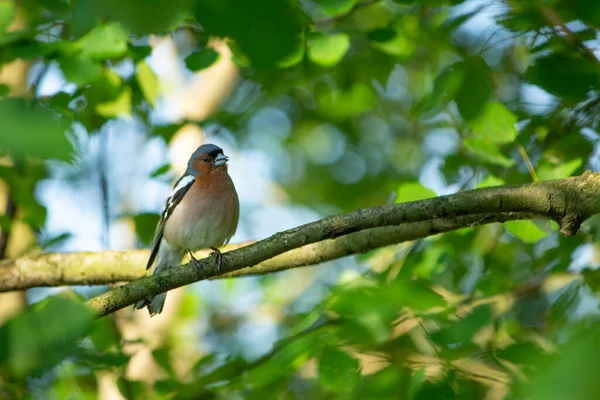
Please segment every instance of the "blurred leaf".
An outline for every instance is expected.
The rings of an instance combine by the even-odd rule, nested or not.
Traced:
[[[495,144],[491,143],[491,142],[479,139],[466,139],[462,142],[465,148],[482,161],[508,168],[515,164],[514,160],[508,158],[501,153]]]
[[[330,16],[335,16],[347,13],[353,9],[356,4],[357,4],[358,0],[317,0],[317,2],[322,9]]]
[[[152,351],[152,355],[160,367],[171,376],[175,373],[171,364],[169,354],[169,350],[166,348],[160,348]]]
[[[207,33],[221,37],[228,37],[237,42],[242,52],[249,57],[254,68],[263,68],[273,66],[287,57],[296,50],[303,30],[300,13],[295,2],[287,0],[257,0],[250,2],[243,0],[204,0],[195,4],[194,15]]]
[[[408,182],[400,185],[398,189],[396,197],[394,201],[396,203],[408,202],[431,198],[437,196],[437,194],[431,190],[423,186],[417,182]]]
[[[73,57],[67,57],[59,59],[59,64],[66,80],[80,86],[86,85],[99,77],[102,71],[102,66],[98,63],[86,57],[78,56]]]
[[[343,33],[336,33],[338,34],[324,35],[313,40],[308,43],[308,58],[316,64],[325,67],[331,67],[337,64],[344,56],[350,48],[350,39],[348,35]]]
[[[408,398],[410,400],[414,399],[417,394],[423,386],[426,380],[425,372],[425,368],[420,368],[415,372],[411,378],[411,383],[409,391]]]
[[[504,223],[508,231],[522,241],[526,243],[536,243],[548,234],[536,226],[534,222],[530,221],[509,221]]]
[[[184,60],[187,68],[195,72],[209,67],[215,63],[220,57],[219,53],[213,49],[209,48],[205,48],[205,49],[192,53]]]
[[[135,400],[144,398],[144,385],[141,381],[129,380],[122,376],[117,380],[117,386],[121,394],[128,400]]]
[[[160,219],[160,215],[155,213],[141,213],[134,216],[134,220],[136,233],[140,238],[145,245],[149,245],[153,240],[156,228]]]
[[[376,100],[375,95],[368,85],[361,83],[356,83],[348,90],[331,90],[328,88],[321,92],[316,93],[316,103],[321,113],[332,118],[340,119],[344,119],[359,115],[363,113],[372,107]]]
[[[582,166],[583,162],[581,158],[577,158],[564,163],[562,163],[556,166],[552,166],[546,162],[540,162],[540,165],[538,166],[537,173],[539,180],[546,180],[566,178],[571,176]]]
[[[158,79],[150,67],[146,63],[142,61],[137,64],[136,77],[141,90],[147,102],[152,106],[154,106],[154,103],[159,93],[159,84]]]
[[[126,54],[128,47],[128,35],[126,30],[118,23],[110,23],[98,26],[79,40],[79,44],[82,56],[97,60],[101,60],[113,58],[118,58]]]
[[[597,333],[600,327],[597,322],[581,324],[566,342],[561,345],[555,356],[539,366],[538,371],[528,387],[528,392],[523,394],[534,400],[546,400],[595,399],[600,396],[600,382],[597,378],[595,367],[600,356],[600,344]]]
[[[393,295],[399,303],[418,311],[423,311],[435,307],[445,306],[446,303],[443,297],[437,293],[433,291],[422,282],[414,280],[409,280],[400,278],[393,281],[390,286]]]
[[[0,328],[0,343],[5,343],[0,348],[0,365],[4,365],[12,376],[23,377],[27,375],[40,373],[45,369],[54,366],[75,349],[78,341],[89,331],[93,317],[89,309],[81,302],[62,297],[51,297],[20,314]]]
[[[96,105],[95,110],[98,114],[106,118],[109,118],[125,116],[131,116],[131,87],[125,87],[120,94],[114,101],[110,101],[102,103]]]
[[[470,341],[473,335],[477,332],[484,326],[490,322],[492,318],[492,311],[489,305],[482,305],[473,309],[473,311],[465,317],[456,322],[452,323],[449,327],[444,329],[433,335],[434,342],[450,346]]]
[[[580,57],[569,57],[563,54],[557,53],[553,53],[537,59],[527,72],[530,82],[539,86],[548,92],[556,96],[560,96],[572,101],[579,101],[585,99],[588,91],[598,87],[600,84],[600,73],[596,70],[596,66],[591,64],[589,61]]]
[[[573,0],[573,5],[576,16],[583,21],[588,21],[597,26],[600,25],[600,8],[598,3],[594,0]]]
[[[481,113],[468,124],[482,139],[486,139],[492,142],[501,144],[513,142],[517,135],[516,125],[517,120],[516,116],[501,103],[497,102],[489,102]]]
[[[10,94],[11,88],[9,85],[4,84],[0,84],[0,97],[4,97]]]
[[[46,238],[42,238],[38,239],[38,244],[40,248],[46,250],[55,246],[60,246],[66,241],[70,239],[73,235],[70,233],[63,233],[61,234]],[[1,225],[0,223],[0,228],[4,229]]]
[[[485,109],[492,92],[492,83],[488,66],[480,57],[472,57],[459,62],[453,65],[451,71],[451,79],[447,84],[447,88],[448,96],[455,101],[462,117],[467,121],[471,121],[480,115]]]
[[[159,34],[165,32],[170,28],[174,26],[178,19],[192,3],[188,0],[177,0],[166,2],[159,0],[105,0],[101,1],[91,0],[74,0],[72,6],[72,17],[69,29],[74,36],[78,37],[86,33],[99,21],[115,21],[120,23],[134,34],[141,36],[149,34]],[[143,18],[140,18],[140,12],[143,12]]]
[[[107,352],[115,349],[119,349],[121,337],[113,321],[111,321],[110,317],[104,317],[93,321],[90,337],[95,347],[100,352]]]
[[[8,1],[0,2],[0,34],[4,33],[12,22],[15,16],[15,7],[13,3]]]
[[[397,32],[391,29],[385,28],[378,28],[368,33],[367,37],[370,40],[378,42],[384,42],[388,41],[392,39],[396,36]]]
[[[184,124],[180,123],[178,124],[174,124],[166,125],[155,127],[152,130],[153,134],[163,137],[166,143],[169,143],[172,137],[181,129]]]
[[[475,186],[476,190],[478,188],[483,188],[496,186],[500,186],[505,184],[505,181],[493,175],[487,175],[482,181]]]
[[[153,178],[157,177],[166,173],[170,171],[171,166],[170,163],[166,163],[159,167],[154,171],[152,172],[150,176]]]
[[[72,145],[65,135],[68,125],[67,121],[62,121],[51,112],[23,99],[11,98],[5,98],[0,100],[0,138],[0,148],[16,156],[28,155],[46,159],[50,158],[64,160],[69,160],[73,150]]]
[[[360,366],[358,361],[347,353],[331,347],[327,347],[320,356],[318,368],[319,379],[319,383],[327,390],[338,393],[346,393],[352,391],[361,378],[360,373]]]

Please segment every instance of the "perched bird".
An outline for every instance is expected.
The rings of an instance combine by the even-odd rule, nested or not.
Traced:
[[[175,184],[171,193],[166,202],[157,227],[147,268],[151,267],[156,258],[155,274],[180,264],[185,253],[189,253],[199,275],[203,271],[191,252],[197,250],[210,248],[214,250],[218,270],[221,265],[221,254],[218,248],[226,244],[234,234],[237,228],[239,217],[239,199],[233,183],[227,171],[228,158],[218,146],[211,144],[204,144],[195,150],[189,159],[185,173]],[[142,300],[135,305],[136,310],[147,307],[151,317],[162,312],[166,296],[166,292],[149,299]]]

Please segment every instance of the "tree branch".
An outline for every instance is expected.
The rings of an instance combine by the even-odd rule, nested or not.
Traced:
[[[50,253],[0,262],[0,292],[46,286],[83,285],[100,285],[135,280],[146,276],[145,266],[149,255],[149,250],[132,250],[128,251],[111,251],[83,253]],[[214,276],[209,279],[218,279],[266,274],[299,267],[315,265],[346,256],[370,251],[374,249],[421,238],[470,226],[520,219],[530,219],[534,215],[518,213],[500,213],[496,214],[478,215],[453,219],[438,219],[395,226],[370,229],[350,234],[331,240],[327,240],[301,247],[284,253],[251,267],[242,268],[220,276]],[[225,246],[224,253],[256,242],[253,241]],[[209,256],[211,251],[200,251],[195,253],[195,257],[199,259]]]
[[[569,235],[575,234],[583,221],[599,211],[600,174],[587,171],[582,176],[518,186],[503,186],[467,191],[431,199],[358,210],[345,214],[333,216],[276,234],[269,238],[223,254],[222,270],[226,273],[232,273],[260,263],[291,250],[329,239],[334,239],[368,229],[396,226],[401,229],[403,224],[439,221],[455,223],[454,229],[469,226],[474,223],[472,218],[484,218],[482,223],[497,222],[499,216],[518,218],[524,213],[548,218],[558,222],[562,233]],[[145,298],[200,280],[190,263],[152,276],[143,278],[111,290],[88,301],[88,305],[98,317],[114,312]],[[206,258],[200,261],[203,270],[208,272],[208,277],[217,276],[214,259]],[[441,231],[435,227],[428,234],[435,234]]]

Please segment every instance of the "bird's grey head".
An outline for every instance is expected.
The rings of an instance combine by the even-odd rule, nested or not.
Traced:
[[[204,144],[197,148],[192,154],[188,162],[186,174],[196,175],[209,173],[214,168],[226,165],[228,157],[223,154],[223,150],[219,147],[213,144]]]

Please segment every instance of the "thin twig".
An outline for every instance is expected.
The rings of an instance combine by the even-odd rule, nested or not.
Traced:
[[[17,211],[17,207],[15,202],[8,188],[7,191],[5,212],[4,216],[8,224],[11,224],[14,220]],[[10,235],[10,231],[7,227],[7,229],[2,229],[0,233],[0,261],[6,257],[6,252],[9,239]]]

